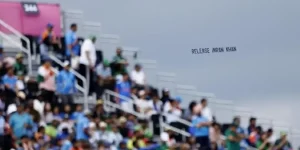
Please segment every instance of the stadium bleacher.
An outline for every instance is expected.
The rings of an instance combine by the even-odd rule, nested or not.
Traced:
[[[126,97],[107,88],[99,101],[94,93],[91,97],[88,92],[89,84],[76,85],[78,92],[73,94],[75,104],[84,104],[85,113],[87,114],[96,107],[103,106],[104,110],[99,114],[95,113],[96,116],[92,122],[100,123],[99,125],[90,125],[90,128],[97,126],[97,130],[101,130],[101,126],[106,127],[114,128],[113,121],[115,114],[118,121],[125,120],[130,123],[139,120],[139,123],[134,123],[139,129],[133,129],[132,133],[118,142],[119,146],[114,142],[108,143],[104,139],[91,142],[85,148],[83,141],[72,141],[72,136],[67,136],[59,135],[51,138],[56,140],[57,144],[44,144],[51,141],[44,139],[44,143],[40,145],[40,141],[31,136],[34,146],[47,146],[48,150],[52,146],[59,149],[59,145],[57,141],[63,142],[62,147],[66,141],[71,141],[74,149],[99,149],[104,147],[108,149],[120,148],[123,143],[127,144],[127,149],[150,149],[164,149],[163,146],[168,145],[169,149],[175,147],[178,149],[201,149],[197,143],[189,143],[189,141],[195,134],[187,129],[194,127],[193,123],[189,120],[180,116],[175,117],[178,124],[174,125],[170,124],[166,121],[170,114],[162,111],[158,116],[150,117],[147,114],[134,110],[133,106],[139,107],[135,99]],[[181,106],[186,113],[189,104],[195,99],[198,104],[201,99],[207,99],[214,118],[212,122],[222,124],[220,137],[222,142],[216,144],[219,149],[228,148],[226,136],[228,139],[226,132],[232,125],[232,119],[236,116],[240,116],[242,121],[241,125],[246,131],[246,126],[250,117],[256,116],[257,120],[257,125],[262,126],[265,132],[268,128],[273,128],[275,138],[271,143],[276,146],[281,145],[275,142],[277,137],[275,135],[280,132],[280,135],[287,134],[294,147],[300,143],[297,140],[299,135],[297,130],[280,126],[274,123],[272,119],[260,117],[245,108],[236,107],[232,101],[226,101],[218,98],[212,93],[204,93],[197,91],[197,88],[193,86],[176,84],[175,78],[175,74],[163,72],[159,72],[152,76],[147,76],[151,82],[155,80],[156,84],[150,83],[150,88],[137,88],[139,92],[145,90],[149,97],[158,93],[165,88],[164,82],[171,83],[168,87],[172,97],[170,99],[176,101],[173,93],[182,96],[185,101]],[[16,26],[27,26],[32,24],[27,25],[12,21],[0,15],[0,35],[4,52],[6,57],[14,57],[21,52],[24,58],[24,62],[28,67],[28,77],[38,77],[38,70],[41,65],[39,50],[39,45],[36,41],[40,35],[47,23],[52,21],[59,26],[61,22],[60,16],[55,17],[48,20],[47,15],[42,18],[43,22],[36,24],[36,30],[27,31],[20,28],[16,29]],[[120,36],[115,35],[103,34],[101,28],[101,24],[93,22],[86,22],[77,25],[81,30],[82,41],[90,35],[96,35],[98,44],[101,43],[112,44],[116,50]],[[64,12],[63,15],[64,23],[61,28],[55,27],[55,32],[58,37],[61,35],[62,50],[65,50],[64,37],[61,33],[65,33],[71,24],[77,21],[82,22],[83,16],[80,11],[75,11],[60,10],[59,5],[49,3],[49,7],[55,7],[56,14],[61,14],[60,11]],[[130,68],[138,63],[142,65],[144,72],[150,72],[159,64],[156,61],[152,60],[139,59],[139,55],[140,50],[136,48],[132,48],[122,47],[123,53],[131,65],[127,69],[129,73],[134,68]],[[49,53],[57,74],[64,66],[64,61],[56,51]],[[132,137],[138,138],[139,132],[149,130],[153,135],[147,138],[147,142],[141,142],[144,144],[136,144],[140,139],[134,141]],[[102,49],[97,51],[98,63],[99,63],[113,55],[111,51]],[[177,143],[169,146],[163,135],[167,134],[171,135],[171,131],[175,135]],[[132,109],[124,108],[121,104],[115,103],[114,98],[121,99],[125,99],[132,105]],[[28,135],[17,138],[20,145],[15,145],[10,147],[21,147],[26,145]],[[6,8],[13,4],[21,6],[19,11],[23,11],[20,2],[11,2],[8,4],[5,2],[0,2],[0,14],[2,7]],[[76,76],[77,80],[88,82],[86,78],[79,74],[75,68],[70,71]],[[241,144],[241,147],[248,149],[258,149],[257,143],[248,144],[247,142],[246,146]],[[267,133],[264,132],[259,134],[255,127],[256,140],[259,141],[261,137]],[[245,132],[245,136],[241,141],[245,140],[250,140],[251,133]],[[79,127],[77,120],[68,116],[69,121],[75,123]],[[36,129],[31,131],[35,134],[43,134]],[[140,130],[142,124],[148,124],[148,126]],[[65,118],[61,116],[60,120],[62,125]],[[48,4],[40,4],[46,8]],[[39,9],[39,13],[43,13],[43,9]],[[72,123],[72,127],[77,132],[76,128]],[[42,124],[36,124],[37,129]],[[48,138],[47,127],[45,124],[46,132]],[[192,109],[190,116],[194,113]],[[130,121],[132,116],[136,117]],[[11,127],[13,128],[12,124],[8,123]],[[214,129],[212,125],[209,129]],[[119,126],[120,133],[122,128]],[[124,142],[125,138],[129,141]],[[59,113],[63,113],[63,109]],[[18,99],[21,96],[17,95]],[[60,104],[55,104],[54,107]],[[98,120],[95,118],[102,118]]]

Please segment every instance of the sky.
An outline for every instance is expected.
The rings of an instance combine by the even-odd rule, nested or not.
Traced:
[[[142,51],[139,57],[143,59],[157,60],[157,69],[148,72],[162,71],[175,73],[177,83],[196,86],[198,91],[203,92],[214,93],[218,99],[231,100],[237,106],[247,107],[260,116],[268,116],[278,122],[284,122],[287,126],[300,127],[299,114],[297,110],[299,105],[300,73],[298,63],[300,54],[299,50],[300,0],[278,1],[268,0],[264,1],[256,0],[247,0],[207,1],[191,0],[187,1],[175,0],[147,0],[142,1],[134,0],[119,1],[89,0],[82,1],[76,0],[60,0],[59,2],[64,10],[83,10],[83,19],[71,20],[67,23],[74,21],[84,22],[91,21],[100,22],[102,33],[119,35],[122,39],[118,45],[100,44],[109,60],[116,46],[124,46],[137,47]],[[211,48],[215,47],[236,47],[236,52],[192,54],[192,49]],[[149,76],[149,81],[155,81],[155,76]],[[49,0],[39,0],[39,2],[58,2]],[[84,30],[79,29],[79,33],[84,34]]]

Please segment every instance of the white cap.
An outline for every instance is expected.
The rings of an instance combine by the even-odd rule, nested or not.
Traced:
[[[108,127],[106,126],[108,125],[104,122],[100,122],[99,125],[99,127],[104,128]]]
[[[25,93],[21,91],[17,93],[17,96],[22,99],[25,99],[26,97]]]
[[[139,96],[141,96],[145,95],[145,91],[144,90],[140,90],[142,91],[139,91]]]
[[[70,65],[69,61],[65,61],[63,64],[63,67],[69,66]]]
[[[6,114],[8,115],[16,111],[17,111],[17,109],[16,104],[10,104],[7,109],[7,110]]]
[[[91,114],[91,111],[87,109],[85,111],[84,109],[84,114],[87,115]]]
[[[89,128],[95,128],[96,127],[96,123],[92,122],[89,123]]]
[[[169,141],[169,134],[165,132],[161,133],[160,137],[162,141],[167,142]]]

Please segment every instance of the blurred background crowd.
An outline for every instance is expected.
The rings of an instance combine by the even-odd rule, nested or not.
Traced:
[[[179,96],[175,96],[166,88],[159,92],[155,86],[147,82],[147,77],[141,64],[130,64],[122,54],[122,48],[117,48],[115,56],[111,59],[105,58],[104,54],[97,53],[95,45],[96,37],[92,35],[85,39],[76,36],[77,27],[75,23],[71,25],[69,30],[62,39],[57,38],[53,31],[54,26],[49,23],[36,41],[39,45],[39,51],[41,58],[41,64],[35,77],[28,76],[28,69],[24,62],[22,52],[13,57],[6,57],[5,48],[0,47],[0,59],[1,65],[0,72],[1,80],[0,103],[0,149],[5,150],[13,149],[22,150],[91,150],[95,149],[100,150],[194,150],[202,149],[207,150],[220,150],[224,149],[233,150],[248,149],[271,150],[289,150],[293,148],[288,140],[286,132],[281,132],[279,137],[274,136],[272,128],[264,129],[256,123],[256,117],[250,118],[248,127],[240,126],[241,118],[237,116],[228,124],[221,124],[213,114],[209,106],[209,99],[196,99],[190,103],[189,108],[182,108],[181,104],[184,100]],[[85,109],[82,104],[76,104],[73,97],[80,93],[75,87],[77,82],[81,85],[85,84],[77,78],[71,70],[77,71],[89,80],[89,95],[96,95],[98,100],[96,104]],[[113,91],[121,96],[102,98],[106,90]],[[56,56],[64,62],[62,67],[51,60],[50,55]],[[121,109],[112,109],[105,106],[105,100],[118,105]],[[173,128],[187,132],[189,136],[184,135]],[[161,126],[161,119],[171,126]],[[128,69],[128,65],[135,65],[133,70]],[[192,124],[190,125],[182,123],[182,119]]]

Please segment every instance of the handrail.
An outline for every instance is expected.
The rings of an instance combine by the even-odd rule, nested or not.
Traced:
[[[183,130],[178,129],[168,124],[164,123],[161,124],[163,128],[166,128],[178,133],[184,136],[189,137],[191,136],[191,134]]]
[[[8,24],[4,22],[4,21],[0,19],[0,25],[1,25],[7,29],[19,38],[25,41],[27,45],[27,48],[24,48],[28,51],[26,52],[28,55],[28,59],[31,59],[29,60],[31,63],[32,59],[31,54],[31,49],[30,40],[14,28]],[[34,48],[33,55],[36,56],[36,51]],[[32,73],[30,69],[29,74],[31,74]]]
[[[86,109],[88,106],[88,88],[87,79],[83,76],[77,72],[73,69],[70,68],[70,72],[71,72],[78,78],[83,82],[83,87],[81,87],[77,84],[76,83],[76,88],[82,92],[84,93],[84,104]],[[58,64],[63,67],[63,62],[54,56],[53,55],[49,55],[49,56],[52,60]]]
[[[33,74],[32,73],[32,61],[30,53],[30,49],[29,51],[25,48],[19,43],[15,41],[11,38],[1,31],[0,32],[0,36],[2,36],[4,38],[8,41],[17,46],[19,47],[17,48],[21,48],[19,49],[28,55],[28,65],[29,75]]]

